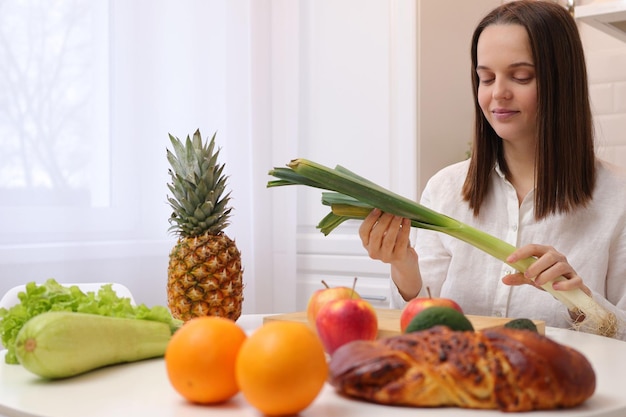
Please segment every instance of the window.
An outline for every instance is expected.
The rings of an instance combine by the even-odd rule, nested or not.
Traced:
[[[58,239],[60,232],[69,239],[68,228],[73,223],[77,230],[84,226],[85,216],[94,209],[111,207],[109,120],[108,0],[45,1],[41,0],[8,0],[0,3],[0,197],[1,231],[0,243],[35,242]]]

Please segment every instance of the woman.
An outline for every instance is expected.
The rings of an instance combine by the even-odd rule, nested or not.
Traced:
[[[520,0],[504,4],[487,15],[475,30],[471,45],[472,81],[476,112],[473,151],[470,159],[445,168],[431,178],[423,192],[422,204],[505,240],[518,248],[509,258],[509,262],[533,256],[539,259],[523,274],[512,270],[509,266],[461,241],[440,233],[418,230],[415,249],[409,243],[410,221],[375,210],[365,219],[358,232],[370,257],[390,264],[392,281],[392,307],[400,308],[411,298],[425,295],[428,287],[433,296],[451,298],[459,303],[467,314],[540,319],[550,326],[569,328],[578,322],[584,330],[584,318],[537,287],[563,275],[567,280],[553,283],[554,290],[580,289],[618,317],[617,337],[626,340],[626,200],[626,173],[595,157],[584,53],[575,22],[566,10],[552,2]]]

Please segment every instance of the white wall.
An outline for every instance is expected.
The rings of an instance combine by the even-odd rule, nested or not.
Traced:
[[[622,166],[626,166],[626,43],[602,32],[584,23],[580,23],[579,26],[585,47],[590,87],[590,92],[595,122],[598,154],[603,158]]]

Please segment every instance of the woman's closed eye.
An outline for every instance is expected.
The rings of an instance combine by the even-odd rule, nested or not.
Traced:
[[[492,83],[495,79],[495,75],[490,73],[486,73],[485,71],[477,71],[477,76],[479,80],[480,84],[488,85],[488,84]]]
[[[533,75],[529,75],[525,74],[523,75],[516,75],[512,77],[513,80],[519,83],[525,84],[529,83],[533,81],[534,77]]]

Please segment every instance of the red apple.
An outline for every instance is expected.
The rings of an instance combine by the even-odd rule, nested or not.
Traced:
[[[375,340],[378,333],[378,320],[376,312],[370,303],[362,299],[339,299],[325,304],[319,311],[316,320],[316,328],[321,341],[327,353],[331,355],[339,347],[349,342],[356,340]]]
[[[329,287],[323,279],[322,282],[325,288],[315,291],[309,299],[307,306],[307,319],[311,327],[315,330],[317,315],[322,306],[331,301],[342,299],[360,299],[360,295],[352,288],[340,286],[341,287]]]
[[[430,292],[428,289],[429,297],[420,297],[410,300],[404,308],[401,314],[400,321],[401,332],[404,333],[407,326],[416,315],[428,307],[439,306],[445,306],[453,308],[462,313],[464,312],[458,303],[451,299],[445,298],[433,298],[430,296]]]

